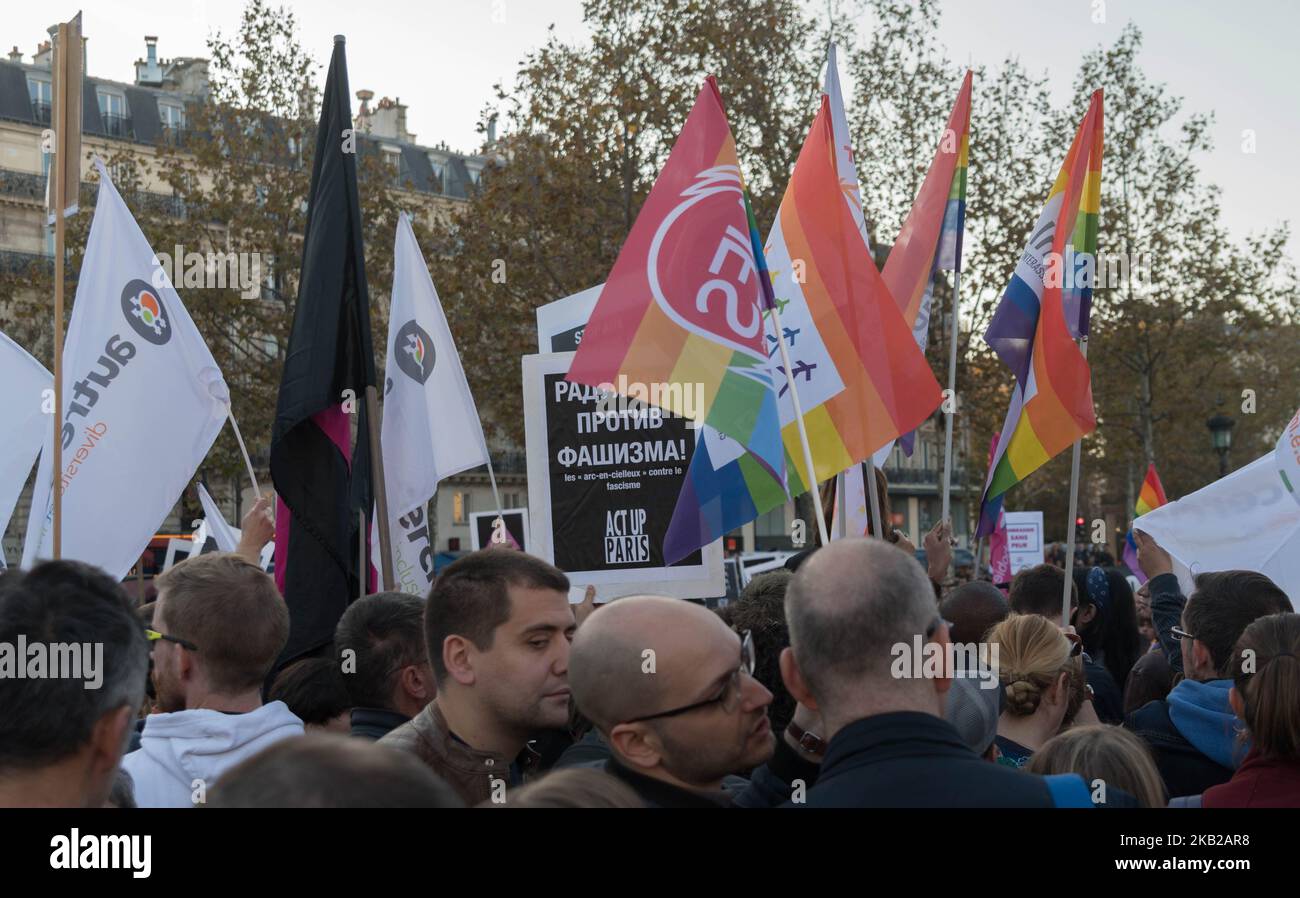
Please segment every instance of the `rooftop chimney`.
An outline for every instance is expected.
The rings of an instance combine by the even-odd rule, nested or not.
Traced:
[[[9,53],[8,56],[8,60],[13,63],[22,63],[22,54],[15,45]]]
[[[144,38],[146,45],[146,59],[135,61],[135,81],[137,85],[158,87],[162,85],[164,75],[163,68],[159,61],[157,54],[157,36],[148,36]]]

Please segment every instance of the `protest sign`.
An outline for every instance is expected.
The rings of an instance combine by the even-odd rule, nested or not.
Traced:
[[[539,352],[543,353],[575,351],[581,341],[582,335],[604,285],[602,284],[536,308]]]
[[[1044,563],[1043,526],[1043,514],[1040,510],[1028,512],[1004,512],[1007,549],[1010,560],[1010,575],[1013,576],[1022,569]]]
[[[529,526],[528,509],[503,509],[500,514],[496,511],[470,513],[471,549],[476,550],[502,545],[528,552],[528,541],[527,537]],[[495,522],[499,517],[503,519],[503,527],[498,531]]]
[[[696,444],[697,431],[683,418],[673,416],[656,407],[640,407],[616,396],[602,404],[599,390],[564,380],[573,353],[524,356],[523,375],[530,518],[529,551],[563,569],[575,585],[595,585],[602,600],[645,591],[691,599],[725,594],[720,540],[669,567],[664,563],[663,541]]]

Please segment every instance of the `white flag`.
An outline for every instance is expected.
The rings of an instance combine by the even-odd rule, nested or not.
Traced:
[[[215,501],[210,495],[202,483],[198,483],[197,489],[206,524],[207,534],[213,538],[219,551],[226,552],[234,552],[237,548],[241,534],[226,521]]]
[[[385,587],[423,596],[433,581],[433,550],[424,508],[443,478],[488,463],[488,453],[477,410],[439,299],[411,227],[408,215],[399,218],[394,251],[394,279],[390,311],[381,442],[396,582]]]
[[[229,394],[221,372],[167,276],[99,160],[100,187],[63,354],[62,465],[62,556],[96,565],[118,580],[128,573],[180,497],[220,431],[228,411]],[[51,441],[47,438],[42,454],[23,564],[52,556]]]
[[[1194,576],[1201,573],[1237,569],[1261,572],[1272,579],[1295,602],[1300,599],[1300,510],[1277,471],[1281,460],[1274,451],[1191,494],[1165,504],[1137,518],[1131,527],[1149,534],[1171,555],[1184,595],[1192,595]]]
[[[6,530],[18,498],[46,437],[53,425],[53,377],[36,359],[5,335],[0,332],[0,383],[5,387],[0,393],[0,421],[4,422],[6,434],[0,446],[0,536]],[[0,551],[0,569],[5,568],[5,559]]]

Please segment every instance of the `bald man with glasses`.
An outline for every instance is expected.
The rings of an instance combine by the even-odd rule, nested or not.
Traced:
[[[796,721],[779,740],[774,736],[766,713],[773,695],[752,676],[755,664],[753,643],[747,634],[738,636],[716,614],[682,599],[638,595],[613,601],[579,627],[570,652],[569,679],[575,703],[608,743],[612,754],[604,769],[632,787],[649,807],[772,806],[787,801],[815,779],[820,746],[814,716],[804,708],[796,709]],[[738,793],[723,792],[724,778],[753,771],[749,786]]]

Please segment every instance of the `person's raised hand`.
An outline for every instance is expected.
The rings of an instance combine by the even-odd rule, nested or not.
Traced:
[[[1134,530],[1134,536],[1137,547],[1139,564],[1143,571],[1149,579],[1167,573],[1173,573],[1173,565],[1171,555],[1159,545],[1154,538],[1140,530]]]
[[[241,521],[241,537],[235,553],[260,566],[261,549],[275,536],[275,524],[271,497],[260,496]]]
[[[900,549],[906,552],[911,556],[915,557],[915,547],[908,537],[904,535],[902,531],[896,529],[892,531],[894,537],[893,544]]]
[[[928,570],[931,580],[942,583],[946,578],[953,555],[953,541],[951,535],[951,523],[946,520],[941,520],[924,536],[923,545],[926,553]]]
[[[574,606],[574,611],[576,626],[581,626],[586,619],[596,610],[595,599],[596,593],[596,589],[594,585],[588,585],[586,588],[584,598],[582,602]]]

